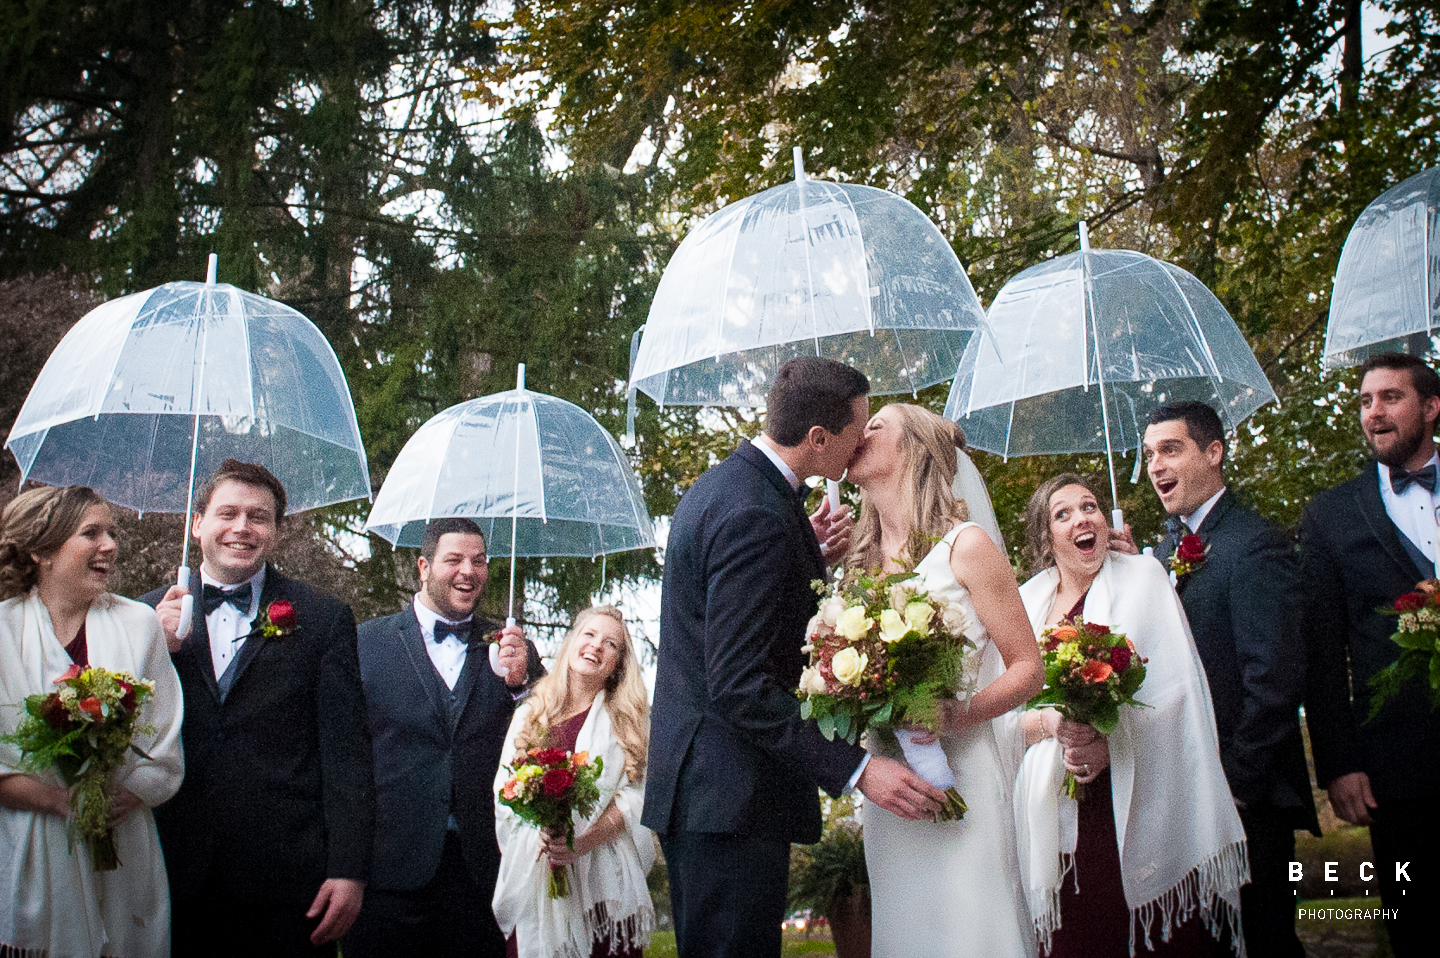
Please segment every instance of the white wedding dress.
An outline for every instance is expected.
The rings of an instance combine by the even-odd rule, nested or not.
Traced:
[[[1011,795],[1020,747],[1015,739],[1020,730],[1011,715],[975,726],[958,737],[940,739],[968,809],[963,821],[936,823],[904,820],[868,801],[862,808],[866,857],[871,884],[873,957],[883,958],[1034,958],[1037,949],[1019,872]],[[916,573],[931,596],[960,604],[967,616],[966,634],[976,646],[968,653],[966,671],[976,676],[976,690],[1003,673],[1003,661],[977,618],[967,590],[957,582],[950,566],[951,544],[960,531],[976,523],[966,522],[953,529],[916,567]],[[904,758],[892,731],[874,731],[866,738],[869,751],[899,759]]]

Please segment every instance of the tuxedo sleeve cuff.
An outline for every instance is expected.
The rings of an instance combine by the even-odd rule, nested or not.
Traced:
[[[863,773],[867,766],[872,756],[867,752],[861,759],[859,764],[847,783],[842,794],[846,796],[853,794]]]

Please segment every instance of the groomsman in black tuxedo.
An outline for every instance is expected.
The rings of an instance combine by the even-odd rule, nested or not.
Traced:
[[[1357,477],[1317,497],[1303,513],[1301,543],[1305,622],[1311,653],[1306,708],[1316,772],[1337,815],[1352,824],[1369,826],[1382,902],[1399,913],[1386,918],[1392,949],[1399,958],[1435,954],[1435,933],[1429,910],[1434,907],[1440,856],[1435,818],[1440,802],[1440,713],[1431,710],[1420,682],[1402,691],[1370,721],[1370,678],[1397,658],[1400,650],[1390,639],[1397,621],[1378,612],[1435,575],[1436,523],[1440,514],[1434,434],[1440,411],[1440,377],[1416,357],[1383,353],[1361,366],[1360,424],[1375,458]]]
[[[852,458],[868,416],[868,379],[842,363],[805,357],[784,364],[767,398],[765,433],[701,476],[680,501],[673,519],[664,564],[659,652],[643,823],[660,835],[668,866],[678,949],[682,957],[777,958],[780,952],[791,842],[814,843],[822,837],[817,785],[836,797],[850,786],[903,818],[931,818],[944,796],[900,762],[866,753],[840,739],[826,742],[813,722],[801,721],[795,689],[805,661],[803,633],[820,600],[810,583],[826,576],[825,552],[838,557],[848,541],[848,516],[832,517],[824,505],[814,521],[805,514],[803,478],[816,474],[839,480]]]
[[[336,944],[360,912],[369,863],[374,821],[374,795],[353,615],[347,606],[279,573],[267,560],[286,507],[285,487],[262,466],[228,460],[198,489],[191,531],[201,544],[201,588],[188,638],[177,637],[184,590],[159,588],[142,598],[157,609],[183,687],[185,715],[182,730],[186,772],[179,794],[154,812],[168,871],[172,908],[172,953],[177,956],[309,956],[336,953]]]
[[[343,946],[347,958],[395,958],[431,956],[503,958],[506,945],[490,908],[501,857],[495,834],[493,783],[498,767],[510,757],[500,755],[517,700],[543,672],[538,653],[519,628],[477,618],[473,614],[489,577],[486,543],[480,528],[472,519],[447,518],[428,524],[417,563],[422,589],[400,612],[359,626],[359,655],[373,745],[377,798],[377,825],[366,904]],[[487,638],[498,632],[500,676],[489,664]]]
[[[1294,831],[1303,828],[1319,833],[1298,715],[1304,692],[1305,658],[1297,558],[1291,541],[1279,529],[1245,506],[1226,487],[1223,474],[1225,450],[1223,427],[1215,409],[1200,402],[1177,402],[1156,409],[1143,436],[1149,477],[1168,515],[1168,536],[1156,556],[1171,566],[1211,691],[1224,770],[1247,837],[1252,882],[1241,889],[1243,931],[1250,956],[1305,956],[1294,929],[1294,889],[1289,880],[1288,864],[1294,857]],[[1197,537],[1204,555],[1178,571],[1172,561],[1186,536]],[[1179,557],[1183,560],[1196,544],[1193,539]]]

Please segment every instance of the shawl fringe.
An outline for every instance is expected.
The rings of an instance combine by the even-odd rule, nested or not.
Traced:
[[[1060,880],[1044,893],[1044,901],[1036,901],[1034,895],[1030,897],[1029,903],[1034,915],[1034,923],[1037,940],[1042,955],[1048,955],[1052,947],[1054,931],[1060,927],[1061,895],[1067,873],[1073,875],[1075,890],[1079,892],[1078,873],[1075,869],[1075,854],[1061,851],[1060,856]],[[1132,933],[1132,955],[1133,953],[1133,931]]]
[[[1224,897],[1225,890],[1236,889],[1250,881],[1247,845],[1242,841],[1227,846],[1197,865],[1175,885],[1152,900],[1130,909],[1130,956],[1136,955],[1136,932],[1139,925],[1147,950],[1152,950],[1151,927],[1157,915],[1160,919],[1160,937],[1162,942],[1169,942],[1172,930],[1194,915],[1197,910],[1211,936],[1217,940],[1228,927],[1236,958],[1246,958],[1239,907]]]

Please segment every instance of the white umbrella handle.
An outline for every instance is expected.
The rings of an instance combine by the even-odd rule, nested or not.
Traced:
[[[491,642],[488,647],[489,664],[493,672],[498,676],[502,678],[508,677],[508,669],[500,664],[499,653],[499,646],[498,642]],[[506,619],[506,628],[516,626],[516,620],[513,616]]]
[[[1124,525],[1123,510],[1118,508],[1112,509],[1112,525],[1115,531],[1123,531]]]
[[[840,496],[840,487],[838,481],[827,479],[827,494],[830,504],[830,510],[832,514],[837,513],[841,505]]]
[[[177,586],[187,589],[187,593],[183,596],[180,617],[176,631],[178,637],[183,640],[190,635],[193,625],[194,596],[188,592],[189,588],[191,571],[188,566],[183,565],[178,568],[177,575]]]

